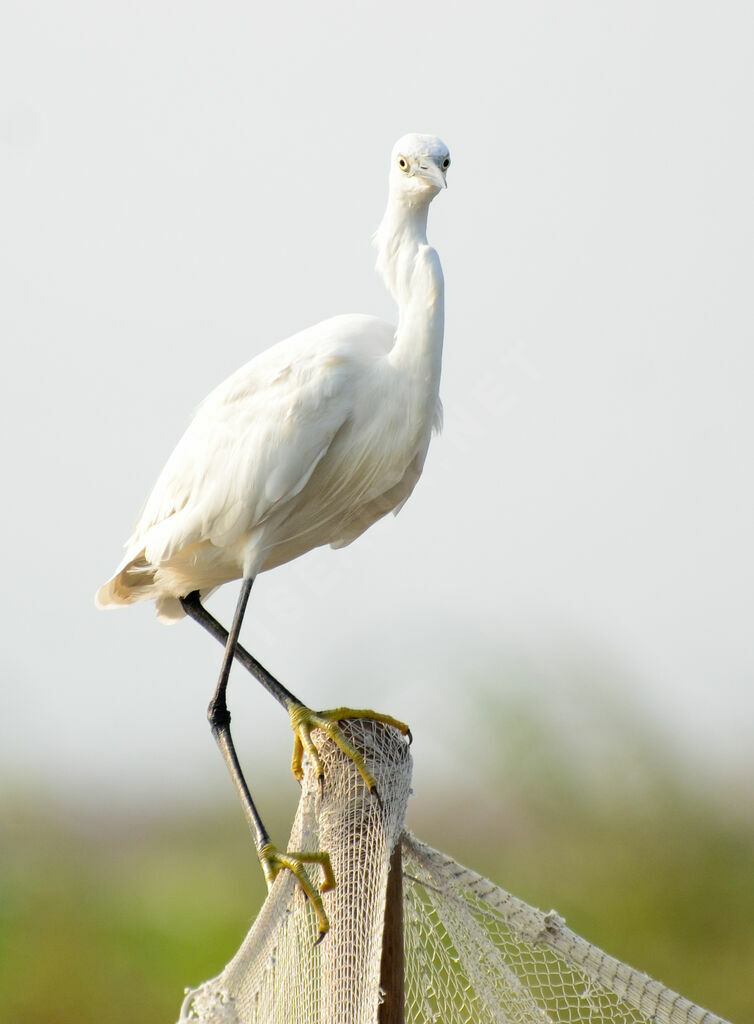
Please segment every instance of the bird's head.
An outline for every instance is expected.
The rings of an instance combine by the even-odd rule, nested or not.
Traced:
[[[405,197],[410,201],[423,201],[428,203],[442,189],[446,187],[446,174],[451,161],[448,148],[444,142],[436,136],[412,133],[404,136],[396,143],[391,154],[390,187],[392,193]]]

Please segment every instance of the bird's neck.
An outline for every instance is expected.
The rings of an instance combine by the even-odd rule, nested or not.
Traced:
[[[410,203],[403,197],[391,194],[384,217],[373,239],[378,253],[376,267],[398,306],[399,316],[395,345],[391,353],[391,360],[409,366],[437,392],[439,382],[444,326],[444,282],[438,254],[428,245],[426,231],[429,202]]]

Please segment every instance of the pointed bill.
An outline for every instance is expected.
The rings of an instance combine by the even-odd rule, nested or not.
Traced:
[[[447,187],[445,174],[434,162],[430,157],[418,166],[416,174],[439,189],[443,189]]]

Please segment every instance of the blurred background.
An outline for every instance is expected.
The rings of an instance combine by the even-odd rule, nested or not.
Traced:
[[[374,273],[370,236],[383,214],[389,149],[404,131],[438,132],[454,154],[448,188],[431,207],[430,234],[446,269],[445,432],[433,442],[422,481],[407,507],[342,552],[318,551],[257,580],[243,642],[311,706],[372,705],[412,723],[416,769],[410,825],[421,836],[535,905],[557,909],[577,932],[738,1024],[753,1019],[754,897],[752,538],[754,135],[754,7],[738,2],[431,4],[282,4],[5,1],[0,14],[0,321],[5,357],[0,392],[4,461],[0,754],[0,986],[3,1015],[17,1024],[175,1020],[184,987],[216,973],[233,954],[264,897],[261,875],[204,716],[221,653],[191,622],[164,629],[146,605],[107,615],[94,611],[92,593],[112,571],[145,495],[199,400],[233,369],[276,340],[331,314],[358,310],[393,318],[391,303]],[[275,839],[283,843],[296,804],[287,718],[259,688],[235,674],[229,694],[241,760]],[[210,605],[227,622],[237,593],[228,586]]]

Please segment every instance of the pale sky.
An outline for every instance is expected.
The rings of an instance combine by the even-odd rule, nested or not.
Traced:
[[[345,552],[323,549],[257,580],[243,634],[247,646],[311,706],[370,705],[409,720],[416,736],[417,777],[423,788],[448,785],[475,738],[454,739],[448,717],[478,679],[503,699],[524,673],[537,704],[553,704],[579,663],[648,708],[669,742],[688,751],[703,771],[751,770],[752,684],[754,272],[754,8],[750,3],[588,2],[309,4],[4,2],[0,16],[0,319],[4,356],[0,409],[4,454],[0,767],[64,798],[88,790],[123,801],[219,790],[227,784],[204,717],[222,654],[191,622],[162,628],[148,605],[107,614],[94,610],[92,593],[111,572],[148,489],[203,394],[255,353],[302,327],[341,311],[395,315],[374,269],[370,237],[382,214],[391,145],[405,131],[439,133],[452,149],[449,189],[432,204],[429,229],[446,275],[445,431],[432,445],[423,480],[400,517],[383,521]],[[252,789],[265,750],[287,771],[290,742],[286,716],[263,692],[237,674],[229,696]],[[238,591],[230,584],[211,605],[227,621]]]

